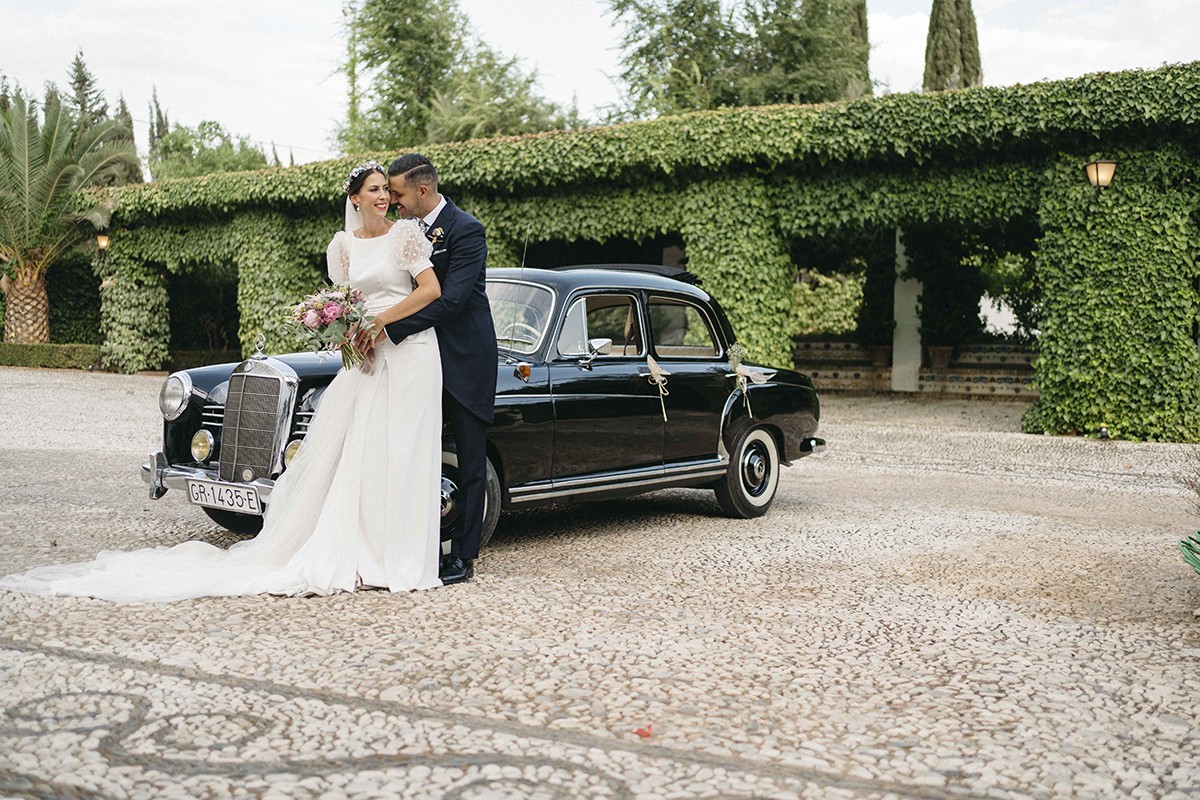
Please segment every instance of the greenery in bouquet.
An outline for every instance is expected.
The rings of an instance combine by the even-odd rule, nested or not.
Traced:
[[[340,350],[345,368],[362,366],[366,359],[365,354],[354,345],[353,336],[360,328],[370,324],[373,318],[366,313],[363,295],[360,291],[348,286],[333,286],[324,288],[304,299],[293,309],[290,318],[295,327],[297,340],[306,348],[314,352]]]

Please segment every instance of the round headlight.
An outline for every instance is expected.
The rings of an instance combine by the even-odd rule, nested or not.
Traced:
[[[213,435],[207,430],[202,429],[196,432],[192,438],[191,443],[191,453],[195,461],[200,462],[207,461],[213,453],[214,445],[215,444]]]
[[[183,372],[170,375],[164,383],[160,391],[159,401],[161,413],[166,420],[173,420],[179,417],[187,407],[189,399],[193,388],[191,378]]]
[[[289,466],[292,461],[301,449],[303,442],[301,439],[293,439],[286,445],[284,452],[284,466]]]

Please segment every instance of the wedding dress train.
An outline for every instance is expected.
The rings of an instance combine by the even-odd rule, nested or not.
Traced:
[[[261,534],[225,550],[200,541],[127,552],[104,551],[92,562],[45,566],[0,579],[0,588],[41,594],[89,596],[127,602],[171,601],[204,596],[326,594],[369,586],[401,591],[439,586],[440,530],[441,370],[436,332],[427,329],[395,345],[385,336],[377,347],[372,373],[342,369],[325,391],[301,450],[273,487]],[[395,304],[411,292],[413,276],[429,266],[430,246],[413,220],[396,222],[386,235],[366,240],[340,231],[329,246],[330,276],[337,285],[348,282],[364,292],[369,311],[378,312]]]

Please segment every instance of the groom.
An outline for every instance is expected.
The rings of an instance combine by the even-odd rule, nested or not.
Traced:
[[[458,515],[449,555],[442,557],[439,576],[445,585],[470,580],[480,547],[486,491],[486,426],[493,421],[497,363],[496,338],[485,284],[486,252],[485,231],[481,223],[438,192],[438,172],[426,157],[412,152],[399,157],[387,169],[391,198],[402,218],[416,218],[434,247],[430,259],[441,286],[441,297],[417,313],[386,326],[385,331],[394,344],[426,328],[437,327],[443,375],[443,415],[452,428],[458,460]]]

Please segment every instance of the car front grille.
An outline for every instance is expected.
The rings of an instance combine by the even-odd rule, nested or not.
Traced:
[[[293,436],[296,438],[302,438],[306,436],[313,417],[315,412],[311,410],[298,410],[295,415],[295,419],[293,429]]]
[[[222,480],[242,482],[271,476],[279,448],[278,438],[280,397],[285,383],[280,379],[260,375],[236,374],[231,377],[224,413],[219,475]]]
[[[224,413],[224,405],[219,403],[206,403],[203,408],[202,415],[202,427],[217,437],[221,430],[223,425]]]

